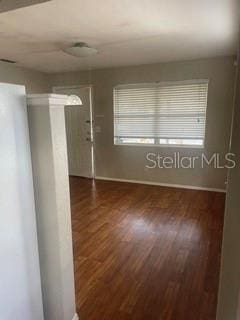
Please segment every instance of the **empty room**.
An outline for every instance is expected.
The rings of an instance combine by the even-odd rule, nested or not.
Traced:
[[[239,2],[234,0],[202,1],[125,0],[121,1],[73,0],[1,0],[0,6],[0,205],[2,220],[0,231],[0,320],[240,320],[240,198],[238,194],[240,183],[240,150],[239,146],[240,106],[239,49]]]

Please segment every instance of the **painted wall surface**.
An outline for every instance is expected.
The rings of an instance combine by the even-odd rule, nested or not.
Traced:
[[[152,182],[186,185],[211,188],[224,189],[227,173],[226,169],[214,169],[212,165],[201,168],[201,162],[197,163],[195,169],[148,169],[144,166],[149,163],[146,159],[146,155],[150,152],[164,156],[173,156],[175,152],[180,152],[180,156],[195,156],[200,157],[203,151],[208,158],[215,152],[222,156],[228,151],[233,100],[233,93],[235,69],[233,57],[222,57],[218,58],[190,61],[116,68],[98,70],[56,74],[50,76],[52,86],[66,86],[82,84],[93,84],[94,107],[95,125],[101,127],[101,132],[95,134],[96,175],[109,178],[128,179]],[[188,79],[209,79],[209,88],[205,145],[204,149],[190,148],[135,146],[117,146],[113,144],[113,87],[119,84],[164,81],[190,80]]]
[[[49,78],[48,74],[45,74],[37,71],[33,71],[25,68],[18,67],[18,66],[0,62],[0,82],[15,84],[25,85],[27,94],[28,93],[41,93],[50,92],[51,88],[50,89],[48,78]]]
[[[231,152],[236,153],[237,166],[229,171],[226,204],[226,210],[225,214],[223,238],[222,255],[219,296],[217,320],[238,320],[240,316],[240,295],[240,247],[240,198],[239,194],[240,178],[240,146],[239,139],[240,117],[240,67],[238,64],[238,72],[236,84],[235,95],[234,113],[231,143]]]
[[[0,281],[0,319],[7,320],[43,320],[42,299],[38,251],[35,209],[33,189],[32,172],[26,107],[25,88],[22,86],[4,84],[0,84],[0,183],[1,190],[0,195],[0,214],[1,218],[0,231],[0,272],[1,276]]]

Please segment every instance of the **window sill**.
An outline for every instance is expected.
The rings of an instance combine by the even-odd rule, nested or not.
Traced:
[[[191,149],[204,149],[204,145],[183,145],[165,144],[144,144],[124,143],[114,143],[114,146],[129,146],[142,147],[146,147],[169,148],[179,148],[186,149],[184,148]]]

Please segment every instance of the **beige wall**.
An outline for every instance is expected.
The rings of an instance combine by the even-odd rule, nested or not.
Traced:
[[[216,170],[211,167],[201,169],[199,165],[195,170],[189,169],[145,169],[146,161],[145,157],[148,152],[161,153],[161,155],[173,155],[173,153],[179,151],[182,156],[200,156],[202,151],[208,156],[215,152],[222,154],[228,151],[230,131],[235,67],[234,66],[234,57],[222,57],[218,58],[183,62],[166,63],[129,67],[114,68],[101,70],[66,73],[51,75],[51,80],[52,86],[58,86],[84,84],[91,83],[94,87],[94,102],[95,124],[101,127],[101,133],[96,133],[95,137],[96,147],[96,175],[103,177],[123,179],[139,180],[151,182],[198,186],[203,187],[225,189],[226,170],[222,169]],[[118,84],[129,83],[163,81],[172,81],[199,78],[209,79],[209,91],[208,102],[205,146],[204,150],[188,148],[178,148],[131,146],[113,146],[113,87]]]
[[[240,303],[239,297],[240,289],[240,198],[239,194],[240,180],[240,146],[239,139],[240,117],[240,66],[238,66],[238,75],[236,85],[236,89],[234,115],[232,133],[231,152],[235,153],[237,157],[237,166],[229,172],[226,202],[226,210],[225,214],[223,238],[221,271],[218,308],[217,320],[236,320],[240,318],[238,302]]]
[[[6,83],[17,84],[25,85],[27,93],[40,93],[49,92],[50,88],[48,78],[49,80],[49,75],[40,72],[34,71],[28,69],[17,67],[17,66],[1,62],[0,63],[0,82]]]

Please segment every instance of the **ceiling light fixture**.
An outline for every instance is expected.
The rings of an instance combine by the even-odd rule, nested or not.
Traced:
[[[79,42],[70,47],[63,49],[64,52],[73,56],[78,57],[87,57],[96,54],[98,54],[98,50],[95,48],[89,47],[86,43],[82,42]]]

